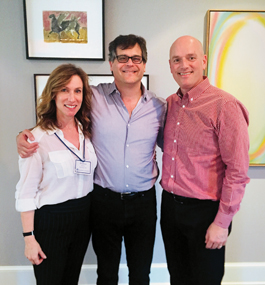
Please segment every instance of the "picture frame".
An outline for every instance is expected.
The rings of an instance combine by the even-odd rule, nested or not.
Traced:
[[[105,60],[104,41],[104,0],[76,0],[72,1],[56,0],[23,0],[25,33],[26,51],[26,58],[29,59],[82,60]]]
[[[207,10],[207,24],[206,53],[208,57],[208,61],[206,73],[211,84],[226,91],[234,96],[245,105],[249,112],[249,127],[250,147],[249,152],[250,162],[250,166],[265,166],[265,111],[264,113],[265,99],[264,93],[265,87],[264,73],[265,57],[264,51],[265,39],[265,11],[229,10]]]
[[[35,106],[37,106],[37,101],[39,96],[41,96],[43,90],[46,84],[49,77],[49,74],[34,74],[34,78],[35,98]],[[89,84],[95,86],[101,83],[111,83],[115,80],[112,74],[90,74],[89,77]],[[144,74],[142,81],[143,85],[145,86],[148,91],[149,89],[149,74]]]

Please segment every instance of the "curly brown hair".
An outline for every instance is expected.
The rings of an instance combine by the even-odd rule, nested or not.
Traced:
[[[61,89],[63,87],[69,83],[73,75],[78,75],[83,83],[83,98],[81,106],[79,110],[75,116],[78,121],[82,124],[83,128],[83,132],[84,136],[90,138],[91,136],[91,103],[92,91],[88,83],[88,77],[86,73],[80,68],[72,64],[62,64],[52,71],[49,77],[41,96],[38,98],[37,109],[37,126],[41,127],[44,130],[52,130],[55,128],[60,128],[57,120],[56,113],[56,108],[55,99],[56,95]]]

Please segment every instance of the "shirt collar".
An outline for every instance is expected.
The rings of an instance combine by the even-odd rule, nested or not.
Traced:
[[[203,81],[198,84],[198,85],[193,88],[188,92],[185,94],[183,94],[183,96],[188,96],[189,100],[191,100],[192,101],[197,99],[210,85],[210,84],[209,80],[207,76],[204,76],[203,79]],[[182,98],[182,95],[180,88],[179,88],[176,94],[177,94],[178,97]]]
[[[56,133],[60,138],[64,138],[63,133],[60,129],[55,127],[53,130],[46,130],[46,132],[48,135],[52,135]],[[78,127],[78,132],[81,139],[83,140],[84,136],[82,130],[82,126],[80,122],[76,119],[76,120]]]
[[[143,102],[146,102],[150,100],[154,95],[150,92],[148,92],[148,91],[142,83],[141,85],[142,93],[142,97],[141,97]],[[114,80],[109,86],[108,92],[105,94],[110,95],[117,93],[120,95],[120,93],[116,86]]]

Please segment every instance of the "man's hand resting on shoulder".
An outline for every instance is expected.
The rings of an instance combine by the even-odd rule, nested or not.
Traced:
[[[34,141],[35,138],[29,130],[25,130],[22,132],[16,137],[17,147],[18,154],[23,158],[26,158],[31,156],[36,152],[38,147],[38,143],[37,142],[33,143],[30,143],[26,140],[30,139],[28,140]]]

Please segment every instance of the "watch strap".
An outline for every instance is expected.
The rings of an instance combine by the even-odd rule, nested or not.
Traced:
[[[23,237],[34,235],[34,231],[30,231],[32,232],[23,232]]]

